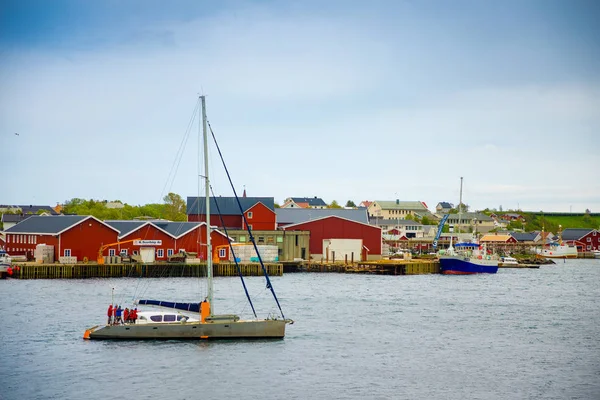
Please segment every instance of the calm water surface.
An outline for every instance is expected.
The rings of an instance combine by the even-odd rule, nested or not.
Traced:
[[[195,301],[205,288],[196,278],[0,281],[0,340],[0,399],[102,399],[111,398],[150,399],[161,398],[184,399],[214,398],[255,399],[600,399],[600,260],[575,260],[535,269],[501,269],[497,275],[465,276],[364,276],[337,274],[292,274],[271,278],[286,316],[295,320],[284,340],[227,342],[97,342],[81,340],[85,328],[104,322],[106,309],[111,300],[111,288],[115,287],[115,301],[127,305],[136,293],[165,300]],[[235,278],[216,278],[215,312],[249,314],[239,280]],[[248,278],[248,284],[262,317],[276,309],[262,278]]]

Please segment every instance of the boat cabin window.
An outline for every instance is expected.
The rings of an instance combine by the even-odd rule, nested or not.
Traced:
[[[154,315],[150,316],[150,319],[154,322],[162,322],[162,315]]]
[[[163,321],[166,322],[172,322],[176,321],[176,315],[170,314],[163,316]]]

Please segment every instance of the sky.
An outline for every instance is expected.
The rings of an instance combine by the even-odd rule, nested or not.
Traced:
[[[0,5],[0,204],[54,205],[75,198],[117,200],[134,205],[160,202],[169,191],[185,197],[199,194],[198,117],[188,129],[200,94],[206,95],[207,114],[238,194],[273,197],[281,205],[286,197],[322,197],[327,203],[370,200],[424,201],[432,211],[439,201],[459,203],[461,176],[463,201],[473,210],[492,209],[557,212],[600,212],[600,48],[599,1],[492,1],[222,1],[182,0],[171,2],[145,0],[89,2],[85,1],[1,0]],[[215,195],[233,195],[213,146],[209,156],[209,174]]]

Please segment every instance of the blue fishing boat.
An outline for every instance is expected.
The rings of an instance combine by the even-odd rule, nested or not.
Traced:
[[[458,243],[454,246],[452,244],[452,234],[450,237],[450,247],[446,250],[440,250],[438,254],[440,265],[441,274],[463,275],[485,273],[497,273],[499,265],[499,257],[495,254],[488,253],[486,248],[477,243],[470,242]],[[462,202],[462,195],[463,177],[461,177],[460,192],[460,200],[458,208],[458,222],[459,232],[462,224],[461,217],[461,213],[464,206]],[[444,218],[440,224],[436,238],[434,242],[434,249],[437,245],[437,239],[441,231],[446,218]],[[450,227],[450,232],[452,232],[452,227]]]
[[[458,243],[453,247],[451,247],[442,254],[439,255],[440,267],[442,274],[464,275],[468,274],[489,273],[495,273],[498,271],[499,259],[496,254],[487,254],[486,250],[476,243]]]

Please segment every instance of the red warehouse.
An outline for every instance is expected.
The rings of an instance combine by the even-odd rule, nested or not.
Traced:
[[[37,245],[44,244],[54,247],[54,260],[58,261],[60,257],[76,257],[77,261],[96,261],[99,245],[116,242],[119,232],[118,230],[92,216],[57,215],[55,216],[31,216],[6,231],[6,251],[12,255],[27,255],[32,258]]]
[[[287,225],[281,228],[287,231],[295,230],[310,231],[309,254],[314,261],[343,261],[352,254],[353,261],[366,260],[376,260],[381,258],[382,238],[381,228],[365,223],[359,222],[336,216],[329,216],[309,221]]]

